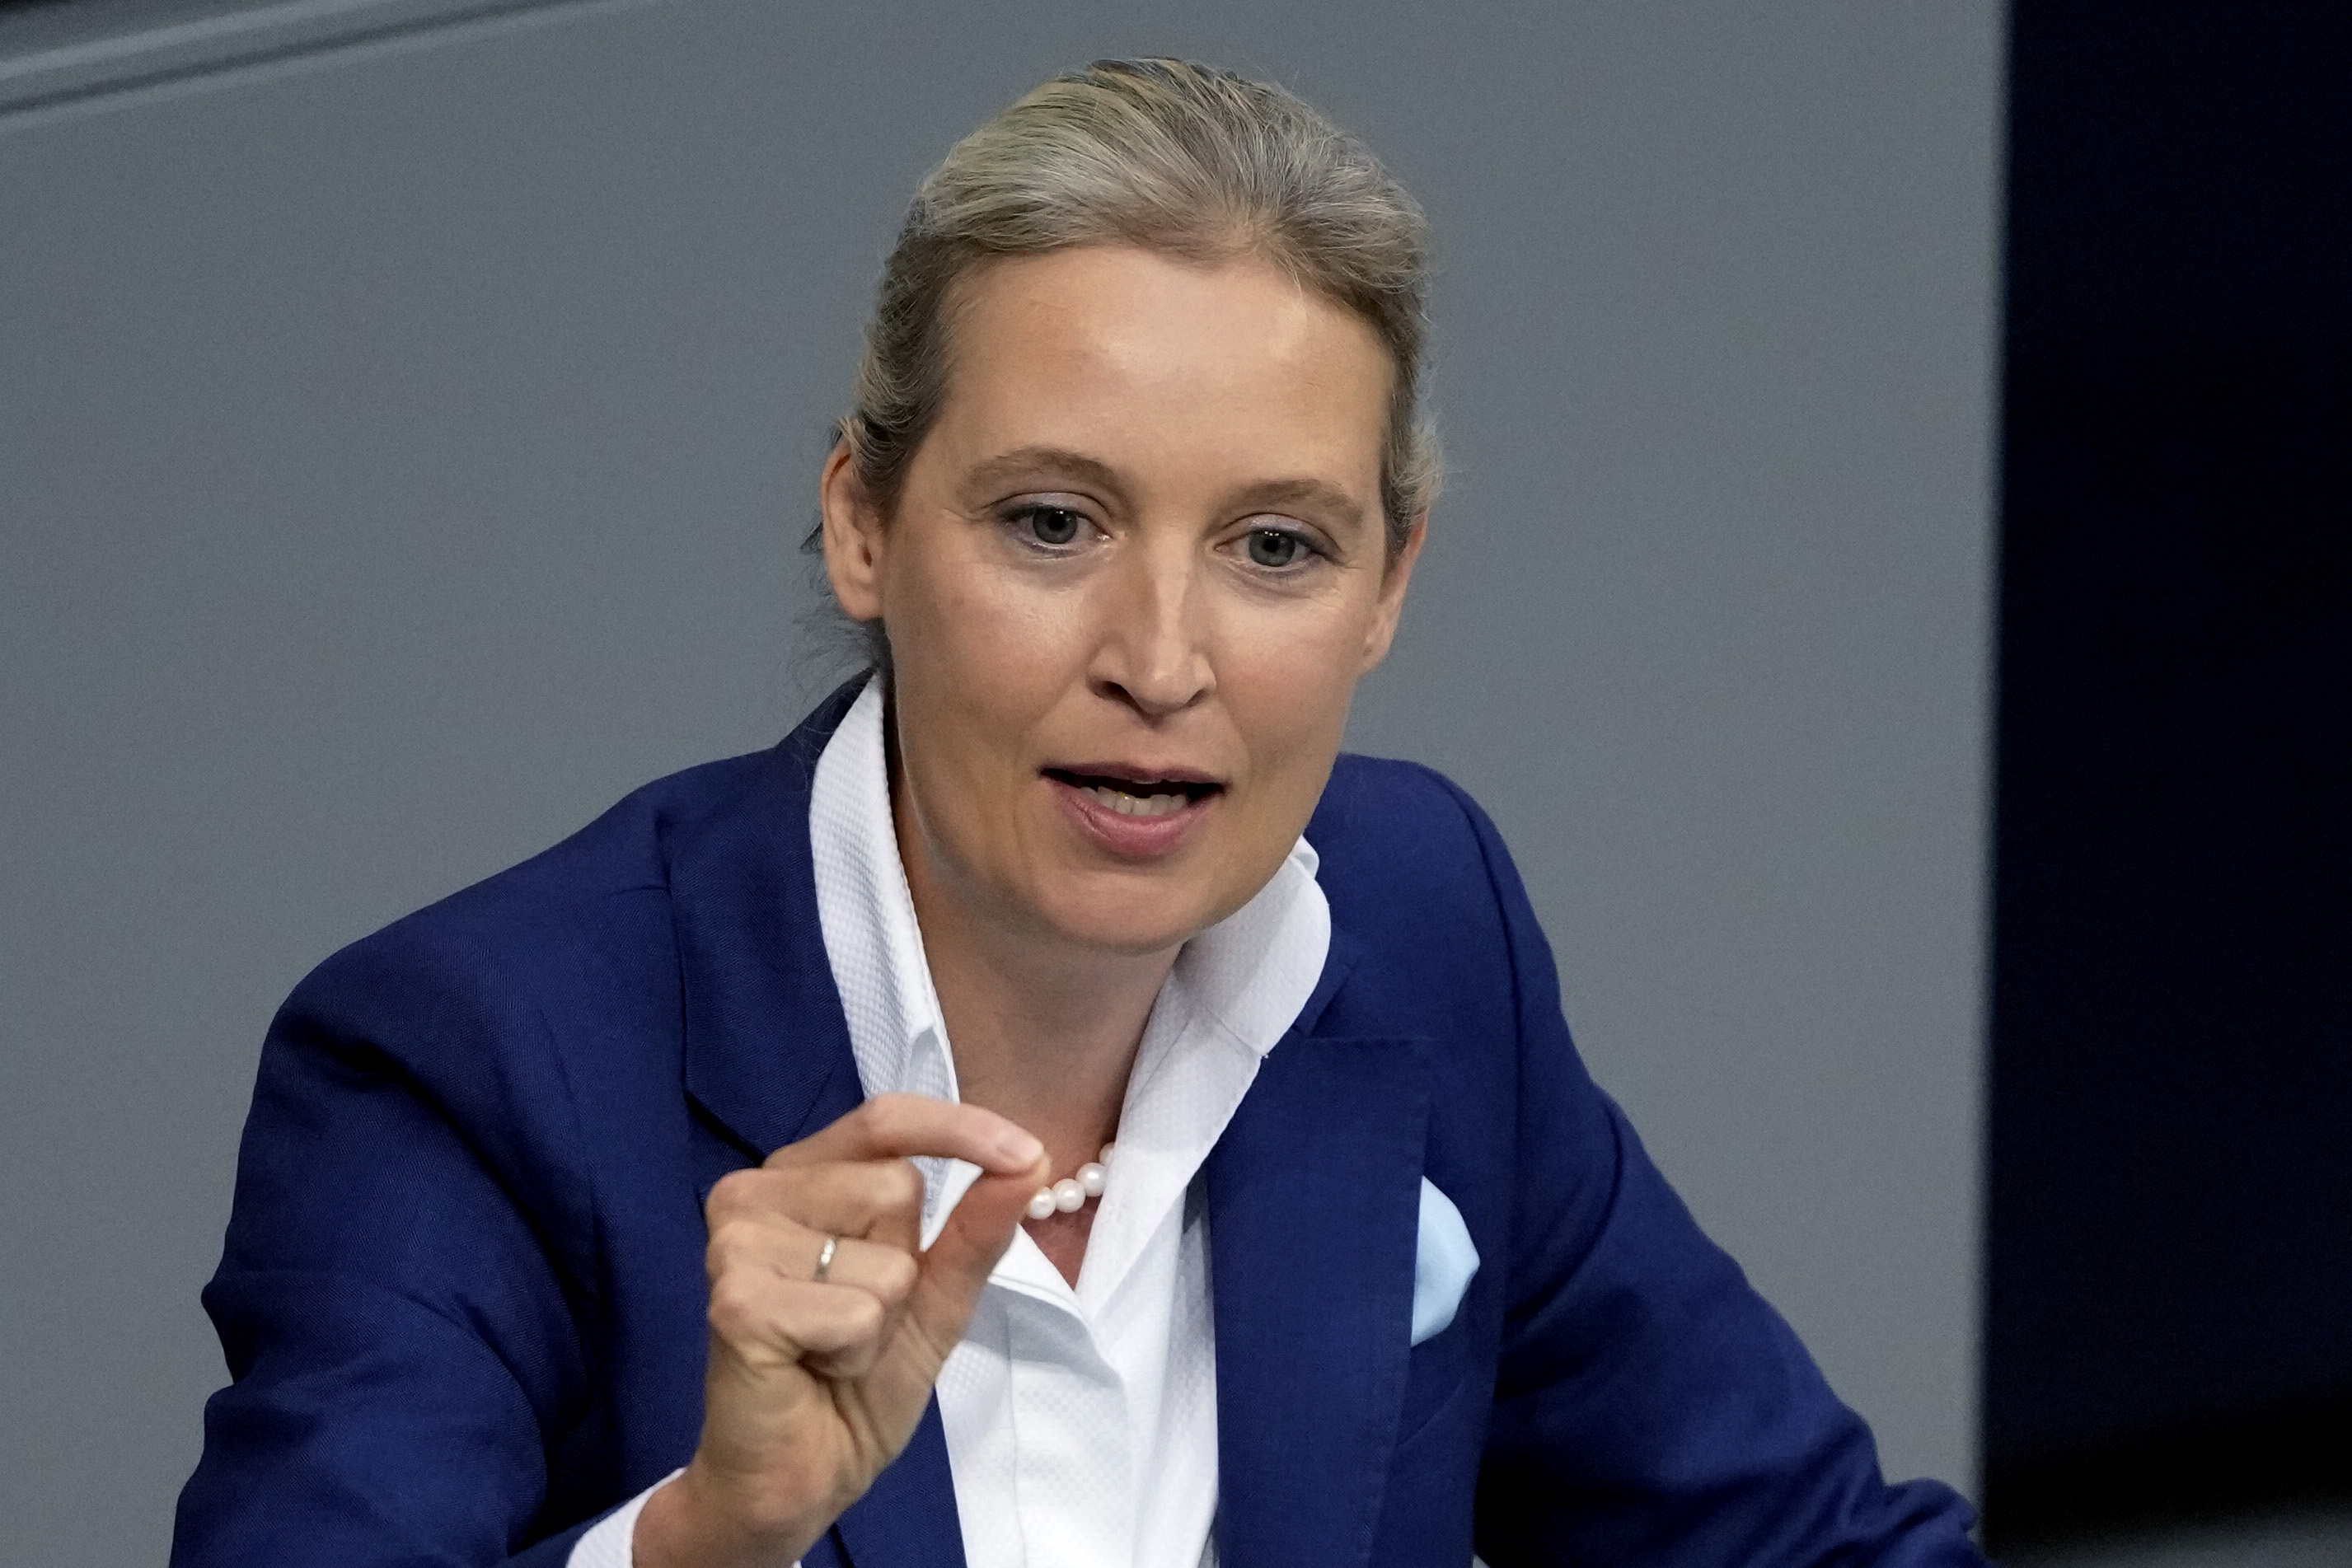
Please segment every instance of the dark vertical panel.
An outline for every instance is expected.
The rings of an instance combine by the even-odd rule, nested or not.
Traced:
[[[1988,1527],[1998,1545],[2148,1511],[2217,1511],[2352,1481],[2352,944],[2347,944],[2347,677],[2352,677],[2347,563],[2352,498],[2352,7],[2018,0],[2012,38],[1985,1433]]]

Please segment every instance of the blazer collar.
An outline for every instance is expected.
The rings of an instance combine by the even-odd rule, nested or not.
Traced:
[[[744,789],[697,820],[664,824],[665,846],[684,998],[685,1084],[689,1096],[755,1159],[810,1134],[857,1105],[864,1095],[841,998],[832,973],[817,905],[808,824],[816,763],[866,684],[861,675],[835,691],[776,747],[758,757]],[[1286,1039],[1310,1031],[1339,988],[1359,950],[1345,934],[1334,928],[1322,973]]]
[[[817,911],[808,827],[810,795],[817,759],[863,685],[863,676],[835,692],[778,746],[758,758],[745,790],[699,820],[667,824],[670,892],[683,989],[686,1092],[753,1163],[853,1110],[864,1098],[843,1009],[825,951]],[[806,1559],[811,1565],[852,1563],[858,1568],[961,1568],[961,1543],[943,1429],[934,1398],[909,1444]]]
[[[829,967],[817,915],[807,822],[815,761],[863,682],[853,682],[834,693],[780,744],[758,758],[744,791],[698,821],[667,824],[669,883],[683,992],[686,1092],[755,1160],[822,1127],[863,1099],[842,1007]]]
[[[1429,1100],[1426,1040],[1317,1037],[1312,1031],[1357,959],[1357,945],[1335,928],[1325,968],[1296,1024],[1271,1053],[1202,1171],[1210,1218],[1218,1376],[1221,1560],[1231,1568],[1364,1562],[1371,1547],[1407,1371],[1419,1193]],[[840,688],[755,765],[741,793],[698,819],[664,824],[683,994],[686,1092],[753,1161],[818,1129],[861,1103],[861,1086],[816,908],[807,818],[815,762],[863,684]],[[908,1446],[808,1559],[870,1568],[961,1568],[962,1554],[948,1455],[935,1399]]]

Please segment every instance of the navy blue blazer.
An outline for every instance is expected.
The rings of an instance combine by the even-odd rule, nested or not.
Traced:
[[[702,1200],[716,1179],[853,1109],[862,1093],[817,919],[807,823],[814,763],[850,699],[845,689],[771,751],[691,769],[643,789],[558,847],[342,950],[301,983],[273,1023],[263,1053],[220,1270],[205,1293],[234,1382],[208,1403],[204,1455],[181,1500],[172,1562],[182,1566],[561,1564],[587,1523],[688,1459],[698,1436],[707,1329]],[[1321,983],[1263,1068],[1200,1176],[1210,1218],[1221,1472],[1217,1542],[1225,1568],[1464,1568],[1475,1549],[1496,1568],[1533,1565],[1979,1564],[1964,1502],[1937,1483],[1884,1484],[1865,1426],[1834,1397],[1790,1330],[1699,1230],[1572,1050],[1546,943],[1493,825],[1448,781],[1415,765],[1343,757],[1309,826],[1334,927]],[[908,1448],[807,1558],[809,1568],[932,1568],[962,1563],[948,1456],[935,1403]],[[1409,1345],[1420,1185],[1424,1174],[1455,1201],[1484,1260],[1449,1328]]]

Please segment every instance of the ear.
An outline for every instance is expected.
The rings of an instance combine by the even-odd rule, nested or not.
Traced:
[[[1359,674],[1367,674],[1381,663],[1391,646],[1412,570],[1426,536],[1428,514],[1425,509],[1414,517],[1404,546],[1386,567],[1371,623],[1367,630]]]
[[[838,604],[852,620],[868,622],[883,615],[882,570],[886,532],[879,510],[872,502],[857,475],[847,442],[837,442],[824,465],[820,482],[823,544],[828,579]]]

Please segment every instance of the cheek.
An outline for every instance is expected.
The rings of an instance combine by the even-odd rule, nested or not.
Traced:
[[[995,815],[1023,762],[1029,736],[1054,708],[1069,684],[1078,640],[1069,608],[1006,579],[1003,571],[942,551],[894,563],[886,607],[910,767],[929,784],[927,814],[940,823]]]
[[[918,668],[943,688],[961,691],[966,706],[994,706],[992,697],[1007,697],[1051,661],[1034,656],[1051,641],[1047,628],[1040,623],[1039,607],[994,580],[993,575],[950,552],[935,551],[896,562],[885,616],[890,625],[894,656],[902,669]]]
[[[1267,616],[1232,639],[1232,653],[1221,680],[1229,707],[1260,776],[1269,808],[1303,819],[1315,804],[1344,734],[1364,631],[1362,614],[1351,605],[1308,615],[1294,605],[1288,614]]]

